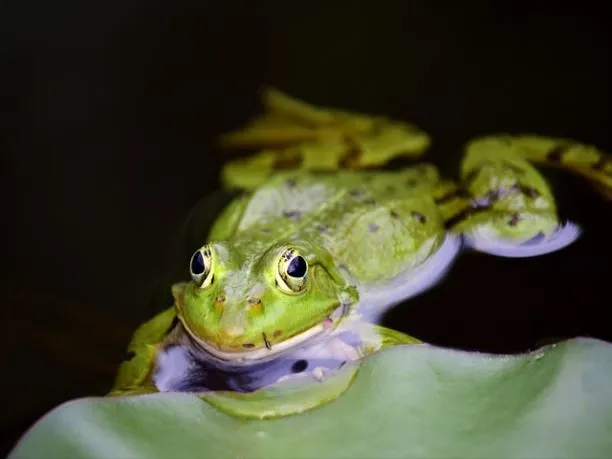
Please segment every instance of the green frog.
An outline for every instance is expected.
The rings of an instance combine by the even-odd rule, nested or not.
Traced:
[[[597,149],[565,139],[554,139],[530,135],[496,135],[475,139],[466,146],[458,182],[442,177],[435,165],[425,162],[393,171],[381,168],[398,157],[420,158],[430,145],[430,137],[416,126],[382,117],[316,107],[268,87],[262,94],[265,111],[243,129],[220,137],[222,146],[259,149],[254,155],[227,162],[221,174],[224,187],[244,191],[220,213],[202,244],[185,266],[190,279],[172,286],[174,305],[138,328],[128,348],[134,355],[121,366],[111,395],[181,390],[189,372],[197,362],[216,368],[245,373],[272,362],[288,359],[299,362],[321,359],[338,363],[355,362],[381,349],[400,344],[422,345],[417,338],[377,325],[382,313],[436,285],[446,276],[463,247],[498,256],[531,258],[565,248],[579,238],[581,231],[576,223],[559,219],[553,194],[547,182],[530,162],[566,167],[588,178],[606,197],[612,197],[612,161]],[[275,384],[304,377],[324,382],[333,367],[319,365],[312,369],[280,375]]]

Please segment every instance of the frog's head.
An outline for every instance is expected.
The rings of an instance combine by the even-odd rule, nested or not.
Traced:
[[[503,211],[490,209],[482,212],[476,212],[468,216],[462,227],[465,241],[468,246],[476,250],[487,253],[507,257],[533,257],[557,251],[571,244],[579,237],[581,232],[579,226],[569,221],[564,223],[560,222],[555,212],[546,210]]]
[[[323,249],[316,249],[303,242],[277,244],[263,248],[256,243],[245,250],[232,250],[232,245],[224,243],[211,243],[197,250],[190,260],[191,282],[175,284],[172,289],[178,316],[185,328],[200,348],[222,361],[232,364],[238,364],[266,360],[311,338],[334,328],[357,298],[356,290],[346,282],[331,262],[331,255]]]

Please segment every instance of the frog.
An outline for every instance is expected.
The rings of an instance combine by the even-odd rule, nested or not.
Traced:
[[[247,371],[271,360],[283,358],[288,354],[298,361],[325,358],[342,363],[360,359],[378,350],[397,344],[418,344],[421,340],[375,324],[385,308],[423,292],[444,276],[461,247],[460,238],[447,232],[434,197],[417,188],[389,187],[394,181],[436,182],[436,171],[426,166],[392,172],[343,171],[334,175],[279,173],[269,178],[253,192],[237,197],[221,213],[210,230],[206,243],[193,254],[189,263],[190,280],[172,285],[174,305],[138,330],[130,346],[135,355],[120,371],[114,392],[118,394],[141,387],[173,389],[159,361],[160,351],[176,346],[186,349],[197,360],[212,363],[218,368]],[[331,368],[315,367],[311,372],[298,375],[322,381]],[[409,241],[399,248],[401,240]]]
[[[553,192],[534,164],[539,163],[567,168],[588,179],[604,197],[612,197],[612,161],[596,148],[573,141],[532,135],[488,135],[467,142],[457,181],[441,175],[436,165],[425,161],[390,171],[383,167],[398,158],[421,159],[432,142],[428,134],[414,125],[385,117],[311,105],[272,88],[262,90],[264,112],[241,129],[220,136],[221,147],[254,149],[251,155],[226,162],[220,173],[224,188],[241,192],[222,210],[199,247],[186,262],[187,279],[172,285],[173,304],[137,329],[128,348],[133,356],[122,364],[109,396],[179,390],[174,380],[198,361],[217,368],[244,372],[290,356],[301,361],[323,355],[341,363],[358,362],[378,351],[398,345],[427,345],[419,339],[377,324],[386,311],[438,285],[450,272],[457,257],[466,249],[502,257],[529,257],[545,255],[568,247],[582,235],[578,223],[560,220]],[[325,383],[329,368],[317,367],[311,371],[281,376],[272,386],[303,376]]]

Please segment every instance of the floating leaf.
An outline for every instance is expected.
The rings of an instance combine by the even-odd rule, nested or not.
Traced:
[[[132,397],[81,399],[64,404],[43,417],[22,439],[9,458],[195,458],[378,458],[391,457],[414,458],[609,458],[612,451],[612,344],[592,339],[574,339],[533,353],[517,356],[497,356],[459,351],[428,346],[400,346],[380,352],[367,359],[358,371],[350,387],[337,399],[301,414],[262,420],[236,418],[189,394],[154,394]],[[248,396],[232,401],[243,411],[238,404],[248,402]]]

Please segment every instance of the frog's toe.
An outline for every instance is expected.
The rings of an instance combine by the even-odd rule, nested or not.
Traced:
[[[489,228],[485,227],[476,228],[464,234],[464,241],[467,247],[477,251],[497,256],[514,258],[533,257],[551,253],[562,249],[570,245],[578,239],[582,232],[580,226],[568,220],[567,222],[558,226],[555,231],[548,235],[540,233],[533,237],[526,240],[519,240],[505,239],[501,238]]]

